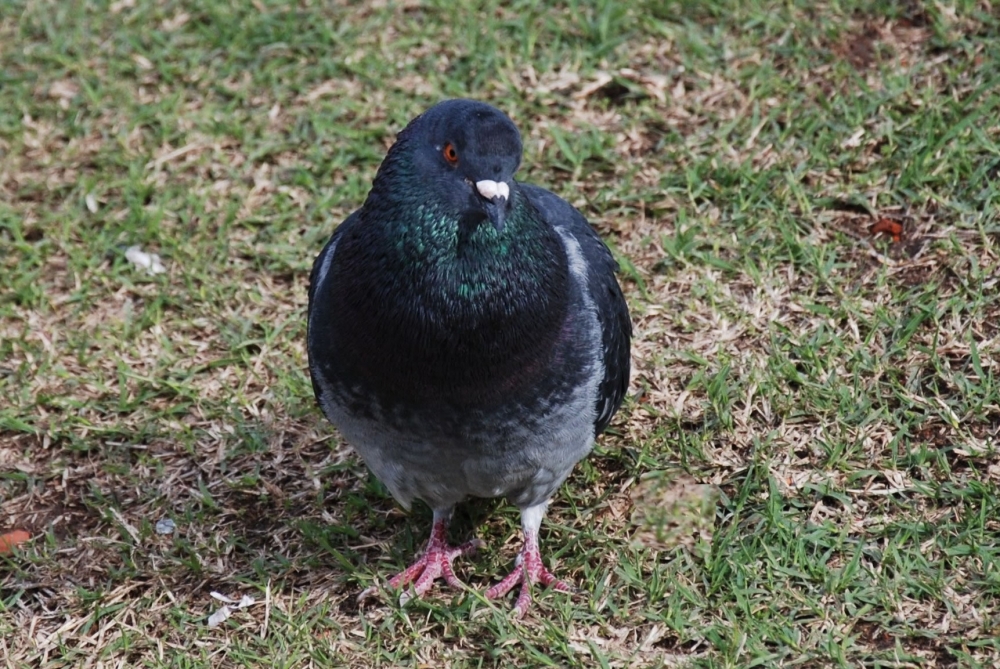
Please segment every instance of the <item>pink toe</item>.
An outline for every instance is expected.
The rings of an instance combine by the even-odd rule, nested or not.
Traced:
[[[465,586],[455,574],[451,563],[456,557],[472,554],[484,543],[476,539],[456,547],[448,545],[443,538],[443,533],[435,528],[423,555],[405,570],[394,576],[386,583],[391,590],[401,590],[412,584],[412,591],[404,592],[400,601],[404,603],[414,596],[422,596],[432,588],[434,582],[439,578],[443,579],[449,586],[463,590]],[[369,598],[378,591],[374,586],[362,592],[358,598],[359,603]]]
[[[530,607],[531,599],[531,586],[536,583],[564,592],[575,592],[574,588],[554,576],[543,564],[537,547],[529,544],[524,548],[519,556],[518,563],[514,570],[500,582],[488,589],[484,595],[489,599],[496,599],[502,597],[512,590],[517,583],[521,585],[513,610],[515,617],[522,617]]]
[[[489,599],[496,599],[504,596],[517,584],[523,580],[523,568],[517,567],[499,583],[493,586],[486,591],[485,596]]]

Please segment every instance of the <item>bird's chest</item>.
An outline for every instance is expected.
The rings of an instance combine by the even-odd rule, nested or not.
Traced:
[[[384,407],[400,407],[420,412],[488,410],[508,404],[529,402],[535,397],[557,392],[551,377],[552,369],[573,364],[570,343],[582,325],[570,314],[568,296],[555,293],[543,286],[496,280],[492,286],[482,278],[444,275],[390,282],[358,283],[332,297],[334,320],[328,332],[333,377],[355,391],[352,405],[366,402]]]

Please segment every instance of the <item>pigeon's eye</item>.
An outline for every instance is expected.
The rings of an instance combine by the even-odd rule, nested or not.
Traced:
[[[457,151],[452,143],[448,142],[443,146],[442,155],[449,164],[454,165],[458,163],[458,155]]]

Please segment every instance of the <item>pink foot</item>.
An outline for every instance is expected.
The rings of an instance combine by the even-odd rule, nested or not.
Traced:
[[[576,592],[575,588],[556,578],[543,564],[536,536],[526,535],[525,546],[517,557],[515,569],[505,579],[488,589],[484,595],[489,599],[495,599],[505,596],[516,584],[521,583],[520,591],[513,610],[515,617],[520,618],[525,614],[531,602],[531,584],[540,583],[562,592]]]
[[[450,514],[440,516],[436,512],[430,538],[423,554],[418,560],[406,569],[393,577],[388,582],[389,589],[398,590],[412,584],[412,591],[404,591],[400,596],[400,605],[405,605],[410,599],[424,595],[432,586],[436,579],[443,578],[447,584],[458,589],[464,589],[465,585],[454,574],[452,563],[455,557],[474,554],[476,550],[484,545],[480,539],[474,539],[457,547],[448,545],[446,538]],[[378,590],[376,585],[364,590],[356,599],[360,603],[374,596]]]

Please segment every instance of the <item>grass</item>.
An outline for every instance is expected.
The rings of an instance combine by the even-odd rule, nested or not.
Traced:
[[[1000,123],[1000,12],[988,2],[672,2],[348,3],[0,0],[0,531],[27,529],[34,539],[0,561],[0,667],[209,666],[1000,667]],[[438,589],[424,602],[356,607],[357,592],[404,566],[427,537],[429,511],[405,515],[316,411],[305,369],[305,293],[311,261],[335,226],[361,203],[388,142],[409,118],[448,95],[477,97],[501,106],[523,129],[526,153],[520,178],[550,187],[583,210],[618,255],[636,329],[633,387],[626,408],[556,498],[541,537],[548,564],[587,594],[540,593],[523,622],[475,594]],[[456,540],[478,534],[489,548],[456,568],[477,591],[511,567],[518,540],[516,511],[501,501],[468,504],[454,530]],[[220,605],[210,592],[257,600],[214,629],[206,621]],[[150,277],[124,259],[133,244],[162,256],[167,272]],[[166,518],[177,525],[172,535],[154,530]]]

